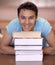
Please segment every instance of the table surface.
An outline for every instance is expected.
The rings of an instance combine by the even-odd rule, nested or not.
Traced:
[[[53,55],[44,55],[43,57],[43,61],[41,62],[35,62],[37,61],[33,62],[35,61],[29,62],[31,61],[20,62],[22,61],[18,62],[15,62],[15,55],[10,55],[0,54],[0,65],[55,65],[55,56]]]

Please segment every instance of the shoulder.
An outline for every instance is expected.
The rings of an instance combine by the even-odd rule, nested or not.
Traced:
[[[43,24],[47,22],[48,22],[45,18],[39,17],[36,19],[36,22],[40,23],[44,23]]]
[[[16,31],[20,31],[21,30],[21,26],[19,22],[18,18],[16,18],[11,21],[10,22],[6,27],[7,31],[11,36],[12,34],[12,32]]]
[[[12,23],[10,24],[14,24],[19,22],[18,18],[14,18],[16,19],[11,20],[9,24]]]
[[[13,27],[16,27],[20,25],[19,20],[20,19],[16,18],[12,20],[11,20],[9,24],[6,26],[11,27],[9,26]]]
[[[42,28],[48,21],[46,19],[39,17],[36,19],[35,29],[36,28],[37,28],[40,29],[38,28],[42,29]]]
[[[49,33],[51,31],[52,27],[49,22],[45,19],[40,17],[38,17],[36,21],[35,30],[39,30],[43,33],[41,34],[46,37]]]
[[[36,19],[36,26],[38,26],[39,28],[39,26],[43,28],[43,27],[50,26],[51,26],[47,19],[39,17]]]

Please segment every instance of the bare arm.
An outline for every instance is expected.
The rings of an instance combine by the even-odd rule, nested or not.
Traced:
[[[0,53],[7,54],[14,54],[14,48],[10,46],[9,47],[9,43],[11,40],[12,39],[10,35],[9,37],[9,35],[5,29],[3,36],[3,37],[0,44]]]
[[[47,35],[46,39],[49,45],[49,47],[47,47],[43,48],[44,55],[45,54],[55,55],[55,35],[53,31],[53,29],[48,36]]]

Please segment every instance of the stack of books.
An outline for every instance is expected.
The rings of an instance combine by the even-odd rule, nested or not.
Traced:
[[[43,38],[41,38],[41,32],[39,31],[35,31],[37,32],[33,31],[35,32],[30,31],[32,32],[14,32],[13,34],[14,42],[15,48],[14,46],[15,53],[15,57],[16,61],[42,61],[43,57],[43,53],[42,48]]]

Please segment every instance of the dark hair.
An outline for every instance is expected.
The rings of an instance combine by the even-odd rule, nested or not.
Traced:
[[[38,15],[38,9],[36,5],[31,2],[26,2],[22,4],[18,7],[17,12],[18,10],[18,17],[21,10],[22,9],[26,9],[31,10],[35,12],[36,18]]]

